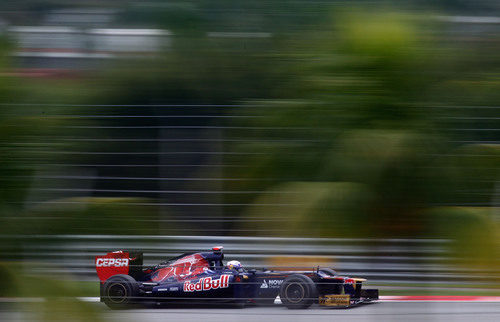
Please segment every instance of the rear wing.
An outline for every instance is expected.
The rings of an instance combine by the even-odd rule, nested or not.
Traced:
[[[142,271],[143,259],[143,254],[140,252],[115,251],[102,256],[95,256],[95,265],[97,274],[101,283],[103,283],[112,276],[119,274],[122,274],[134,276]]]

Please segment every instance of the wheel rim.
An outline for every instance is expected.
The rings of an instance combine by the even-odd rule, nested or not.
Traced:
[[[127,291],[126,286],[120,283],[114,283],[109,286],[108,290],[108,294],[107,294],[110,301],[114,303],[122,303],[126,300],[127,296]]]
[[[291,283],[286,286],[285,293],[288,301],[292,303],[299,303],[304,299],[305,295],[305,289],[303,285],[295,282],[296,283]]]

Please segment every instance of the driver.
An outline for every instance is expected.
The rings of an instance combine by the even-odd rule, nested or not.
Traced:
[[[243,270],[242,266],[240,262],[236,260],[232,260],[228,262],[227,261],[226,267],[231,270],[238,270],[236,271],[241,272]]]

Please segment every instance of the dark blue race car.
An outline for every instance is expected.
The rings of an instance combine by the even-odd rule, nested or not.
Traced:
[[[366,280],[359,278],[351,278],[337,275],[335,271],[329,268],[318,268],[307,271],[277,271],[264,269],[258,270],[244,270],[238,261],[231,261],[224,265],[223,247],[214,247],[211,252],[187,253],[169,260],[153,267],[143,267],[143,253],[118,251],[95,257],[96,270],[100,280],[101,300],[111,309],[124,308],[131,304],[168,301],[173,302],[191,301],[195,298],[199,301],[231,303],[239,305],[255,304],[272,305],[278,295],[283,305],[291,309],[305,309],[316,303],[326,306],[348,307],[356,304],[376,301],[378,297],[378,289],[362,289],[362,283]]]

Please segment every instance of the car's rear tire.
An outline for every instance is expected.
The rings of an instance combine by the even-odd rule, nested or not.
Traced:
[[[304,275],[296,274],[286,278],[283,283],[280,289],[280,298],[282,303],[289,309],[305,309],[309,307],[318,300],[316,284],[308,277]]]
[[[137,303],[137,298],[139,287],[135,279],[128,275],[119,274],[113,276],[106,281],[103,286],[103,301],[109,308],[114,309],[123,309],[129,306],[130,304]]]

